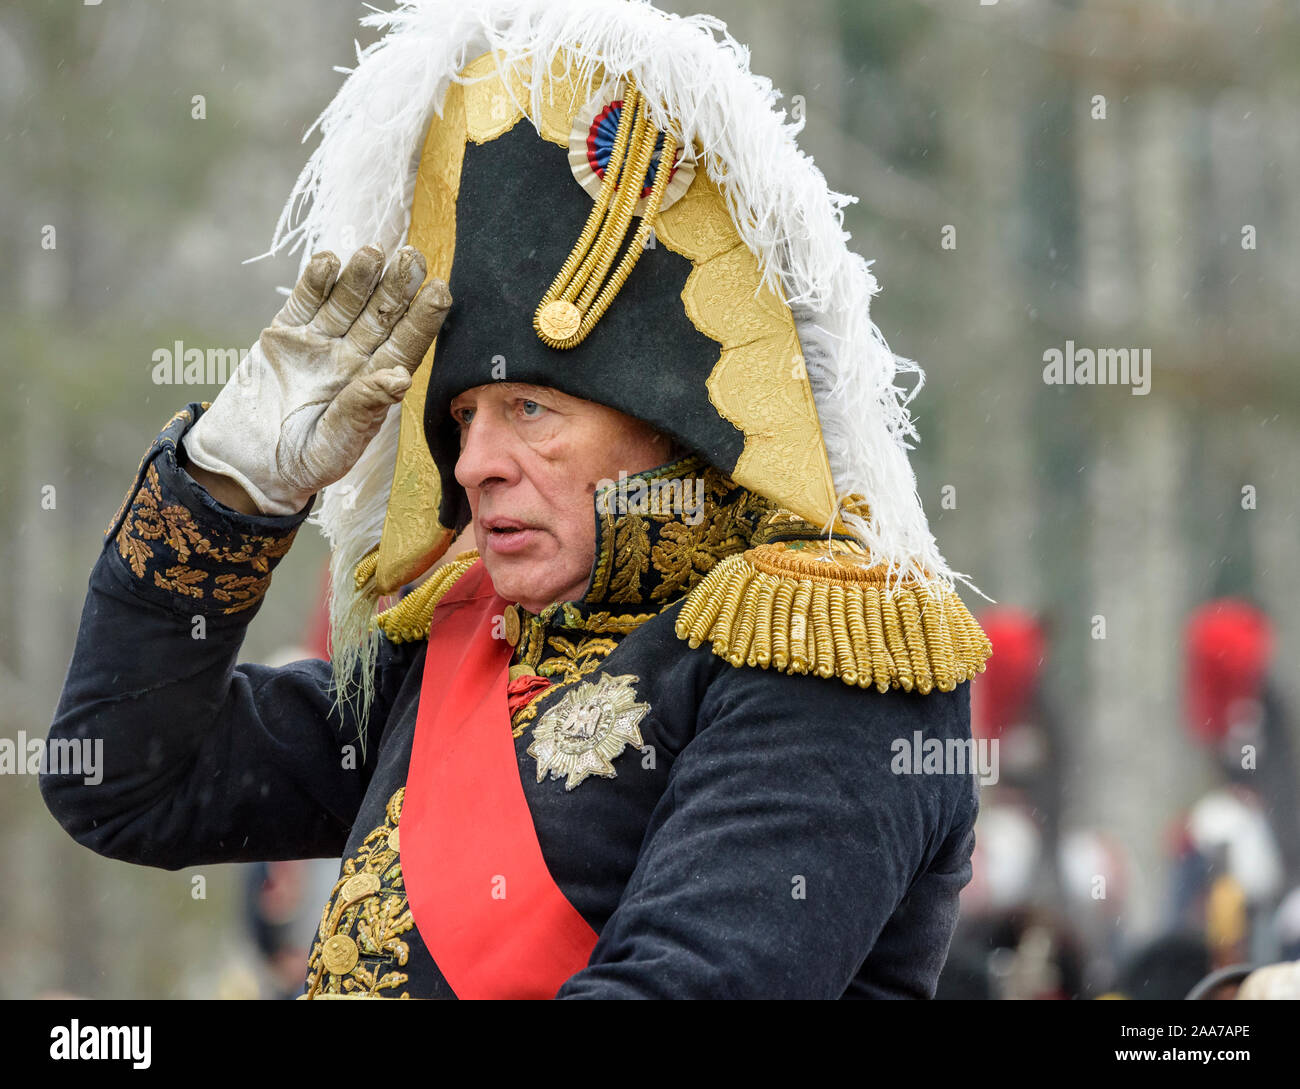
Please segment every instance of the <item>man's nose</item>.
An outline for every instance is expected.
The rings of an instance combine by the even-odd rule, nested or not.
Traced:
[[[480,489],[496,481],[508,484],[515,482],[519,476],[519,466],[513,455],[514,436],[510,428],[489,409],[477,409],[465,430],[462,448],[456,463],[454,475],[462,487]]]

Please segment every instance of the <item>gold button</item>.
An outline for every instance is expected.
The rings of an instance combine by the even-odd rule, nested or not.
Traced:
[[[394,827],[387,836],[387,843],[390,849],[396,852],[400,853],[399,838],[399,829]]]
[[[322,948],[322,963],[326,970],[332,974],[346,974],[354,968],[359,959],[359,950],[354,940],[345,934],[335,934],[324,942]]]
[[[370,872],[362,872],[354,875],[346,881],[341,890],[342,899],[347,903],[368,897],[379,891],[381,884],[378,875]]]
[[[582,322],[582,311],[572,303],[564,300],[556,300],[546,305],[537,316],[539,330],[548,337],[557,340],[565,340],[577,333]]]
[[[535,669],[523,663],[509,666],[509,679],[512,681],[524,676],[533,676],[537,675]]]
[[[521,633],[521,622],[518,608],[511,604],[504,610],[504,633],[507,641],[512,647],[518,645]]]

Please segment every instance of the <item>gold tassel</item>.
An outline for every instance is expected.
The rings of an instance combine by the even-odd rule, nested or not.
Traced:
[[[833,553],[825,542],[784,542],[760,546],[720,561],[687,597],[676,621],[676,635],[694,647],[710,642],[713,652],[733,665],[773,667],[782,672],[837,676],[847,684],[886,692],[892,687],[925,694],[935,689],[950,691],[983,670],[992,650],[990,641],[956,594],[906,582],[887,594],[885,567],[871,564],[862,549],[850,543],[836,542]]]
[[[380,546],[376,545],[358,562],[354,570],[354,582],[356,590],[362,590],[367,582],[373,577],[377,569]]]
[[[445,594],[480,557],[476,549],[460,554],[452,561],[437,569],[419,586],[408,594],[392,607],[378,614],[375,623],[394,643],[411,642],[426,639],[434,610]],[[362,567],[371,559],[368,555],[357,567],[355,577],[363,584]]]

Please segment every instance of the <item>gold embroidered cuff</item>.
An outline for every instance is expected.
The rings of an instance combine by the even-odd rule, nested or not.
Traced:
[[[205,408],[193,403],[172,418],[141,461],[134,486],[108,528],[109,547],[136,592],[167,607],[211,615],[230,615],[258,606],[270,583],[271,574],[279,559],[287,552],[307,511],[285,518],[243,515],[223,508],[187,476],[176,460],[179,440]]]

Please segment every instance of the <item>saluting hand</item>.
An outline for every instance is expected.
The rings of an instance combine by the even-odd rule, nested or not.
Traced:
[[[392,405],[402,400],[420,363],[439,332],[452,301],[445,283],[434,278],[424,285],[425,259],[411,246],[401,247],[385,272],[383,249],[372,244],[357,251],[339,276],[339,259],[329,250],[315,254],[285,304],[216,399],[183,439],[193,475],[221,501],[233,505],[220,488],[210,487],[207,472],[236,481],[260,513],[285,516],[300,511],[317,491],[345,475],[378,431]]]

